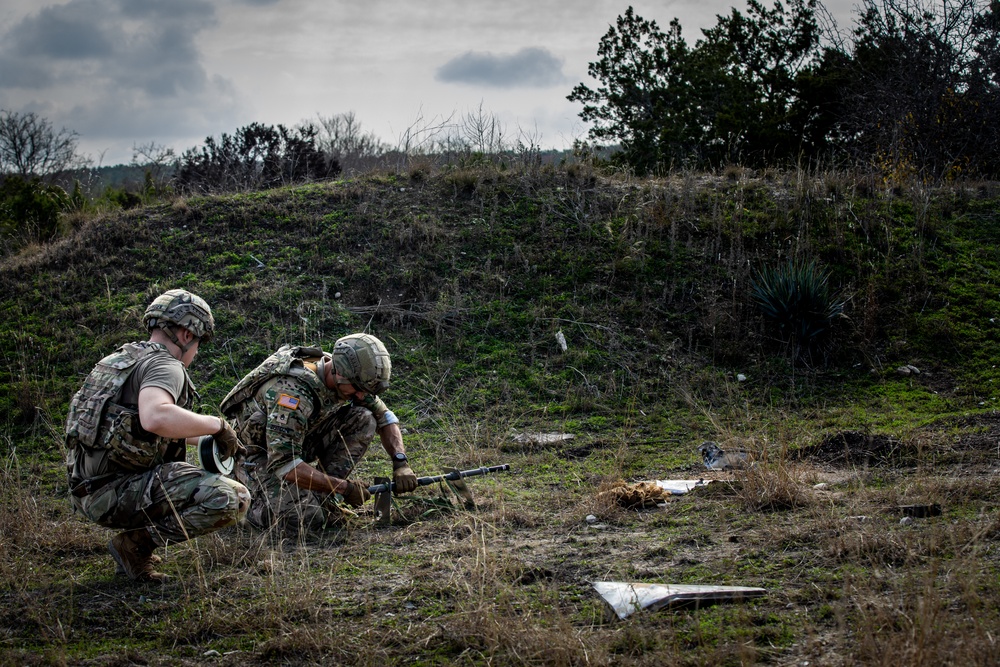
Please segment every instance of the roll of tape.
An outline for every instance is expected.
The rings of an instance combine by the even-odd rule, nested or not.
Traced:
[[[220,474],[227,475],[233,472],[235,461],[233,457],[222,458],[218,450],[217,445],[212,435],[206,435],[200,437],[196,448],[198,465],[207,471]]]

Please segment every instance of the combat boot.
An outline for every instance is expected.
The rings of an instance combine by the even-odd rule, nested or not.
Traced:
[[[123,575],[127,574],[124,566],[116,560],[116,566],[115,575]],[[150,562],[154,567],[162,562],[162,558],[155,554],[150,555]]]
[[[140,582],[151,582],[162,583],[167,579],[167,575],[154,570],[154,556],[152,552],[155,547],[152,537],[146,529],[140,529],[119,533],[109,542],[109,550],[118,565],[130,579]]]

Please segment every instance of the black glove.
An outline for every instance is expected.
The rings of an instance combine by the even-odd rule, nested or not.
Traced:
[[[367,486],[363,482],[352,480],[347,480],[348,488],[341,493],[345,501],[353,507],[359,507],[365,503],[371,496]]]
[[[247,450],[240,441],[235,431],[225,419],[220,418],[221,427],[218,432],[214,433],[213,437],[219,448],[220,458],[227,459],[236,456],[245,457]]]

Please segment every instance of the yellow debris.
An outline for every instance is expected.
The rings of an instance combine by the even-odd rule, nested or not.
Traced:
[[[666,501],[670,494],[655,483],[646,481],[629,484],[623,481],[619,481],[604,486],[597,494],[597,498],[610,503],[612,502],[629,509],[654,506]]]

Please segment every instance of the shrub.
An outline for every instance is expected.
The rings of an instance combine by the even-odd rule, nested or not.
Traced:
[[[124,187],[118,188],[110,186],[106,189],[104,196],[106,200],[119,207],[125,210],[133,209],[141,205],[142,201],[141,196],[128,191]]]
[[[782,340],[795,343],[803,349],[809,349],[829,330],[834,320],[842,315],[845,301],[830,291],[828,272],[818,267],[814,261],[790,260],[786,265],[761,269],[752,281],[752,298],[764,317],[776,328]]]
[[[64,190],[58,186],[46,184],[37,178],[28,179],[18,176],[7,176],[0,185],[0,232],[5,236],[12,236],[19,243],[48,241],[58,233],[59,214],[69,206],[69,198]]]
[[[316,146],[317,127],[307,124],[290,130],[282,125],[275,127],[254,123],[237,130],[233,136],[224,133],[219,141],[209,136],[201,148],[187,150],[180,159],[176,183],[185,192],[231,192],[263,189],[335,176],[341,172],[340,164],[334,159],[328,159]]]

